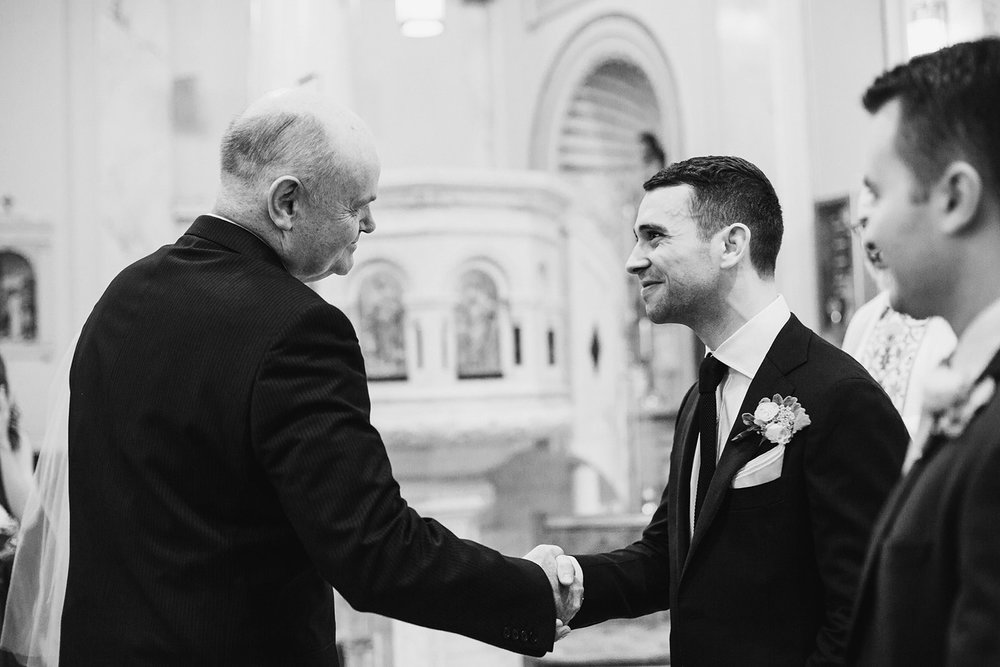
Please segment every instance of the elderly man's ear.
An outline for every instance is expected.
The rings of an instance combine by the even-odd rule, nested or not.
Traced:
[[[281,176],[271,183],[268,193],[267,203],[270,217],[275,226],[285,232],[292,231],[294,218],[300,206],[303,193],[301,182],[297,178],[290,176]]]
[[[722,254],[720,258],[720,267],[724,269],[736,266],[749,252],[749,247],[751,232],[747,226],[741,223],[735,223],[718,232],[720,237],[716,239],[716,243],[722,242]]]

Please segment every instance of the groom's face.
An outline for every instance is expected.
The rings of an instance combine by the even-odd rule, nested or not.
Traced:
[[[634,228],[636,243],[628,259],[626,269],[637,277],[647,316],[655,323],[677,323],[693,326],[704,319],[718,299],[721,289],[721,273],[717,256],[713,256],[711,241],[701,237],[697,220],[691,215],[691,201],[694,191],[689,185],[677,185],[656,189],[646,193],[639,207]]]

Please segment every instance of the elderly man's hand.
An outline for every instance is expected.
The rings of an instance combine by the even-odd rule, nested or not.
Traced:
[[[545,572],[553,588],[556,610],[556,641],[570,633],[569,623],[581,606],[583,599],[583,574],[582,569],[574,558],[565,555],[560,547],[553,545],[538,545],[523,557],[538,564]]]

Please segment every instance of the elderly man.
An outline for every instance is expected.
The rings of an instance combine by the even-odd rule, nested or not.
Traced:
[[[509,557],[457,537],[433,520],[420,518],[401,497],[380,438],[370,422],[365,372],[355,332],[343,313],[317,296],[304,283],[351,270],[359,237],[376,229],[369,207],[375,198],[380,165],[369,131],[356,115],[304,92],[288,92],[261,99],[234,121],[222,141],[222,188],[213,214],[199,217],[180,239],[125,269],[109,286],[82,330],[70,375],[69,458],[70,562],[62,624],[61,666],[86,665],[323,665],[337,665],[332,585],[356,608],[460,634],[513,651],[539,656],[551,648],[558,619],[569,620],[580,597],[580,581],[560,589],[551,553],[532,552],[539,563]]]
[[[912,60],[878,77],[863,96],[864,107],[873,114],[864,181],[871,195],[861,214],[862,236],[878,267],[892,276],[891,307],[916,317],[943,316],[959,338],[948,363],[929,377],[921,457],[890,498],[877,525],[865,567],[849,647],[849,664],[889,667],[916,665],[1000,665],[1000,401],[995,392],[1000,372],[1000,38],[958,44]]]
[[[648,317],[655,323],[682,323],[692,328],[710,352],[700,366],[699,380],[682,401],[674,434],[669,480],[660,505],[639,541],[616,552],[578,557],[586,584],[586,598],[573,627],[670,608],[672,665],[797,667],[840,664],[857,580],[874,518],[898,477],[907,443],[906,429],[883,390],[857,362],[810,331],[791,314],[773,279],[783,227],[780,205],[769,180],[752,163],[734,157],[700,157],[673,164],[650,179],[633,228],[637,240],[626,267],[637,278]]]

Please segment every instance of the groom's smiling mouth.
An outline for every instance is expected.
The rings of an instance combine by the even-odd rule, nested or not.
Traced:
[[[641,294],[646,294],[647,290],[663,283],[661,281],[645,280],[641,280],[640,283],[641,288],[640,290]]]

